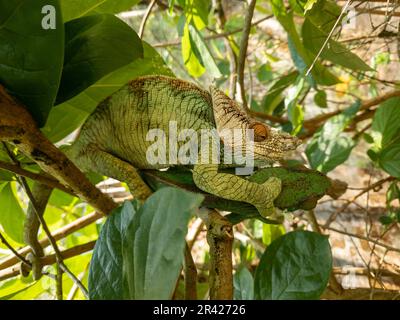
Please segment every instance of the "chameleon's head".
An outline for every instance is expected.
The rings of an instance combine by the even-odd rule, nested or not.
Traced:
[[[249,139],[253,142],[254,158],[255,160],[278,161],[284,158],[288,152],[295,150],[301,144],[301,140],[296,137],[289,134],[270,127],[267,125],[253,119],[240,110],[240,106],[221,91],[214,87],[210,87],[215,121],[217,129],[220,134],[223,130],[241,129],[245,138],[241,141],[243,149],[247,148]],[[236,144],[241,142],[232,138],[232,148]]]

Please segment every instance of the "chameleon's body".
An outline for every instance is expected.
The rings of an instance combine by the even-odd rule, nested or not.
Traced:
[[[84,124],[77,139],[67,153],[80,168],[86,171],[93,171],[126,182],[134,196],[139,199],[145,199],[150,193],[149,188],[142,181],[136,169],[158,169],[167,165],[150,164],[146,157],[146,152],[153,141],[146,141],[146,135],[150,129],[162,129],[168,137],[170,121],[176,121],[178,132],[182,129],[194,129],[197,133],[202,129],[210,129],[217,128],[218,132],[223,129],[254,129],[254,158],[262,160],[278,160],[284,157],[285,152],[296,148],[300,142],[294,137],[274,130],[249,118],[239,110],[237,104],[217,89],[211,88],[209,92],[182,80],[160,76],[147,76],[132,81],[101,103]],[[193,177],[196,184],[202,190],[227,199],[247,202],[256,206],[262,215],[268,216],[274,212],[273,201],[281,191],[280,179],[271,178],[262,184],[250,182],[235,175],[218,172],[218,164],[212,163],[194,164]]]

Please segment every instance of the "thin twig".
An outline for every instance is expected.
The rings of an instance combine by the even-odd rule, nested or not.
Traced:
[[[89,298],[88,291],[81,282],[68,268],[64,263],[62,255],[60,250],[47,225],[47,224],[42,215],[40,215],[36,208],[37,208],[37,204],[35,199],[24,177],[19,177],[23,187],[30,201],[40,223],[50,243],[54,250],[56,257],[56,263],[60,266],[60,270],[66,273],[79,287],[86,298]]]
[[[359,193],[352,198],[348,203],[344,204],[340,210],[332,213],[327,220],[324,226],[324,228],[326,228],[335,220],[337,216],[343,212],[354,202],[360,197],[364,194],[371,190],[375,189],[380,186],[387,182],[393,181],[396,178],[392,177],[388,177],[386,178],[378,181],[364,189]]]
[[[369,242],[375,243],[376,245],[387,249],[390,251],[399,252],[400,254],[400,248],[393,247],[389,245],[379,242],[374,239],[369,238],[365,236],[360,235],[351,233],[344,230],[340,230],[332,227],[325,227],[324,225],[320,225],[321,228],[329,230],[335,232],[339,233],[352,237],[368,241]]]
[[[249,4],[247,12],[245,18],[242,36],[241,38],[239,54],[237,66],[238,70],[237,71],[238,81],[241,93],[241,98],[244,110],[248,109],[247,108],[247,104],[246,93],[244,83],[244,74],[247,51],[249,36],[251,28],[251,22],[254,12],[255,5],[257,0],[251,0]]]
[[[343,15],[346,11],[348,7],[351,2],[351,0],[347,0],[347,1],[340,14],[323,44],[306,73],[305,76],[308,76],[312,70],[318,59],[322,53],[322,52],[326,46],[333,34]]]
[[[225,38],[229,36],[243,31],[243,28],[238,28],[231,31],[229,31],[222,33],[215,34],[207,36],[204,37],[204,40],[210,40],[222,38]],[[176,39],[171,41],[153,44],[152,46],[156,48],[160,48],[172,46],[180,46],[181,44],[181,39]],[[269,15],[267,16],[262,18],[254,22],[251,26],[255,26],[273,17],[273,15]]]
[[[0,231],[0,241],[14,254],[16,258],[18,258],[21,262],[30,267],[31,265],[31,263],[24,258],[21,254],[12,247],[2,234]]]
[[[55,231],[51,236],[57,241],[64,238],[78,230],[79,230],[87,226],[104,217],[101,213],[93,212],[83,217],[79,218],[71,223]],[[13,255],[5,259],[0,262],[0,270],[5,269],[18,263],[18,259]],[[31,247],[27,246],[17,251],[19,255],[24,256],[30,252],[31,252]],[[50,243],[47,237],[43,239],[39,241],[39,242],[43,248],[47,247]]]
[[[156,0],[152,0],[149,5],[143,18],[141,22],[141,23],[138,34],[139,38],[143,39],[143,35],[146,23],[150,15],[153,8],[156,3]]]
[[[89,251],[93,250],[95,245],[96,241],[90,241],[90,242],[73,247],[65,250],[61,252],[63,259],[66,260],[82,254]],[[17,264],[6,269],[0,271],[0,281],[2,281],[20,275],[20,268]],[[56,255],[52,254],[44,257],[40,259],[40,263],[44,266],[49,265],[56,263]]]

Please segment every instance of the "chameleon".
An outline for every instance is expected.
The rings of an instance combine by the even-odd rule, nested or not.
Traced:
[[[148,198],[152,192],[149,186],[142,180],[141,171],[145,169],[161,169],[171,167],[171,163],[150,162],[146,154],[153,143],[147,136],[150,130],[157,128],[169,136],[171,122],[175,123],[177,131],[190,128],[198,137],[202,130],[216,130],[219,142],[232,148],[238,147],[243,152],[251,151],[254,159],[263,162],[271,162],[283,160],[289,151],[295,150],[301,141],[296,137],[273,128],[248,116],[237,102],[231,99],[216,87],[212,86],[207,91],[189,82],[171,77],[155,75],[139,77],[129,82],[99,104],[83,124],[74,142],[62,150],[69,159],[86,174],[92,172],[114,178],[127,184],[134,198],[142,202]],[[246,202],[254,206],[262,216],[278,221],[282,221],[282,216],[278,216],[274,206],[274,201],[281,192],[282,182],[278,177],[270,177],[261,184],[231,173],[221,172],[220,167],[236,165],[229,163],[220,163],[211,157],[205,157],[205,161],[196,162],[190,165],[194,182],[199,189],[224,199]],[[24,226],[24,241],[32,248],[32,254],[26,258],[32,262],[35,280],[41,278],[41,262],[39,258],[44,256],[43,249],[37,239],[37,234],[40,224],[35,212],[43,214],[48,200],[53,189],[40,183],[33,185],[32,194],[37,206],[29,204]],[[205,149],[211,154],[215,141],[211,140],[204,150],[196,145],[197,158],[201,158]],[[239,130],[241,134],[238,138],[228,139],[223,134],[224,130]],[[169,151],[169,144],[165,143],[165,152]]]
[[[273,128],[250,117],[242,110],[240,105],[213,85],[207,91],[189,82],[175,78],[157,75],[140,77],[131,81],[100,103],[93,113],[84,122],[76,139],[65,153],[84,172],[95,172],[125,182],[128,186],[133,197],[143,201],[151,194],[151,190],[141,179],[139,169],[161,169],[171,166],[166,163],[150,163],[145,154],[153,142],[147,140],[147,133],[152,129],[161,129],[168,135],[171,121],[175,122],[178,130],[189,128],[199,134],[202,129],[216,129],[219,135],[223,130],[239,129],[244,133],[240,141],[243,152],[252,143],[254,160],[272,162],[282,160],[289,152],[296,149],[302,142],[296,137]],[[247,202],[255,206],[261,215],[268,217],[276,214],[273,202],[281,191],[281,180],[273,176],[261,184],[249,181],[237,175],[219,172],[222,163],[215,163],[209,159],[209,161],[193,164],[192,172],[194,182],[199,189],[225,199]],[[220,136],[221,144],[228,144],[233,148],[238,143],[237,139],[225,140]],[[250,129],[253,135],[248,136],[245,131]],[[203,149],[198,148],[198,159]]]

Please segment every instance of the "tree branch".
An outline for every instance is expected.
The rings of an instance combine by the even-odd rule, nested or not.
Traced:
[[[95,212],[87,215],[78,219],[71,223],[57,230],[52,234],[53,238],[57,241],[66,237],[76,231],[83,228],[104,217],[101,213]],[[5,269],[18,263],[18,259],[13,255],[0,262],[0,270]],[[31,252],[31,247],[27,246],[17,251],[19,255],[24,256]],[[43,248],[47,247],[50,243],[48,238],[46,238],[39,241],[39,242]]]
[[[62,258],[66,260],[86,252],[93,250],[95,245],[96,241],[92,241],[87,243],[70,248],[61,252]],[[0,271],[0,281],[2,281],[20,275],[20,269],[18,265],[13,266],[8,268]],[[44,257],[40,259],[41,265],[51,265],[56,263],[56,255],[52,254]]]
[[[152,0],[149,5],[143,18],[141,22],[141,23],[138,34],[139,38],[143,39],[143,35],[146,23],[150,15],[153,8],[156,3],[156,0]]]
[[[4,87],[0,86],[0,140],[9,142],[15,145],[26,155],[31,158],[46,172],[57,179],[63,184],[69,187],[80,197],[86,201],[97,210],[105,214],[109,213],[118,206],[111,198],[104,194],[92,184],[82,172],[56,147],[48,140],[38,128],[33,118],[23,105],[17,102],[7,93]]]
[[[226,218],[222,216],[215,210],[211,210],[208,214],[200,214],[207,227],[207,241],[210,247],[210,273],[209,277],[210,289],[210,300],[233,300],[232,250],[233,238],[234,240],[232,225]]]
[[[26,177],[40,183],[48,186],[52,188],[56,188],[69,194],[73,196],[76,196],[71,189],[68,188],[61,184],[56,180],[48,176],[46,176],[42,174],[32,172],[24,169],[17,165],[6,162],[0,160],[0,169],[3,169],[15,174]]]
[[[237,65],[238,70],[237,71],[238,81],[241,93],[241,97],[244,111],[247,109],[247,103],[246,92],[244,82],[244,74],[247,51],[249,36],[251,28],[251,22],[254,12],[255,5],[257,0],[251,0],[246,14],[241,41],[239,55]]]

